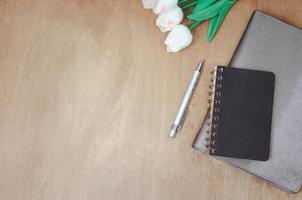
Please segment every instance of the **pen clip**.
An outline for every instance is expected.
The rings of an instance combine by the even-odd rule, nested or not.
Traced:
[[[189,109],[187,107],[183,115],[179,128],[180,129],[183,125],[187,116],[188,112]]]

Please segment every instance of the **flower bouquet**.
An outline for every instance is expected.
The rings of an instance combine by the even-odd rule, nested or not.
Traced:
[[[222,23],[225,17],[232,7],[237,0],[142,0],[143,7],[147,9],[152,9],[154,13],[158,16],[156,20],[156,25],[162,32],[166,32],[170,31],[167,36],[164,43],[165,43],[168,52],[177,52],[185,48],[191,44],[193,39],[192,33],[191,31],[204,21],[209,19],[208,40],[210,43],[215,35],[218,29]],[[183,21],[184,15],[184,10],[186,10],[191,8],[191,12],[185,17],[189,20],[189,25],[184,25],[180,23]]]

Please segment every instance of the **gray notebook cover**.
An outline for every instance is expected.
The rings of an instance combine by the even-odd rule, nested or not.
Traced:
[[[270,155],[268,161],[257,161],[231,158],[221,157],[215,157],[218,159],[238,167],[259,177],[288,192],[299,192],[302,182],[302,31],[298,29],[263,13],[259,11],[255,11],[252,16],[232,59],[229,66],[234,67],[271,71],[276,74],[275,90],[275,94],[272,123]],[[207,126],[204,122],[194,142],[193,147],[205,153],[205,141]]]

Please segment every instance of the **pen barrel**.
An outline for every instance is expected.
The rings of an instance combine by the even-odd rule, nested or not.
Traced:
[[[189,86],[186,91],[182,100],[182,102],[179,107],[178,111],[173,124],[174,125],[180,126],[179,128],[182,126],[184,117],[185,117],[186,111],[189,104],[195,88],[197,84],[199,78],[200,72],[198,71],[194,71],[194,73],[189,85]],[[179,131],[178,129],[177,131]]]

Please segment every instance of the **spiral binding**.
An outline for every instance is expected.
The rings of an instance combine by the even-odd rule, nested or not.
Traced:
[[[209,93],[210,99],[208,99],[209,107],[209,115],[210,121],[208,124],[208,128],[206,140],[206,147],[208,151],[209,154],[214,155],[215,155],[217,147],[217,134],[219,126],[218,121],[219,123],[219,117],[221,100],[223,83],[223,68],[221,67],[216,66],[214,71],[211,72],[212,76],[211,79],[211,83],[209,87],[210,89]]]

